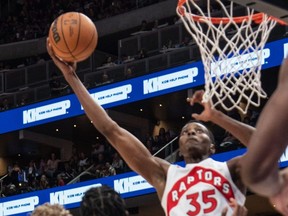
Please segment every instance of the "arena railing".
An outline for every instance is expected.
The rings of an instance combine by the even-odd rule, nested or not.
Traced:
[[[183,64],[187,62],[196,60],[198,51],[197,47],[193,46],[188,47],[183,47],[175,49],[172,51],[164,53],[159,53],[159,55],[155,55],[144,59],[135,60],[131,62],[114,66],[110,68],[98,70],[99,69],[93,67],[92,57],[86,61],[79,64],[77,73],[85,85],[89,83],[89,89],[101,85],[100,79],[103,73],[107,73],[113,82],[117,82],[126,79],[125,76],[126,71],[130,68],[134,74],[134,76],[139,76],[169,68]],[[42,64],[37,64],[32,66],[10,70],[7,70],[0,72],[0,91],[1,89],[0,99],[7,98],[12,104],[11,108],[15,107],[21,104],[21,99],[25,96],[27,104],[49,99],[50,95],[49,81],[52,73],[57,72],[59,79],[65,82],[63,77],[52,61],[48,61]]]
[[[180,153],[178,151],[178,144],[176,143],[178,139],[178,136],[174,138],[169,142],[163,146],[163,147],[153,154],[153,156],[159,156],[165,158],[168,162],[173,163],[177,162],[178,155],[176,154]],[[95,165],[91,165],[91,166],[77,176],[73,179],[67,183],[67,185],[76,183],[80,182],[80,178],[85,175],[88,174],[89,176],[91,173],[90,171],[93,170],[94,166]],[[92,176],[93,174],[91,175]]]

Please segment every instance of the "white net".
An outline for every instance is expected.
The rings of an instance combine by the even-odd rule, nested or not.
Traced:
[[[197,0],[180,0],[177,9],[177,13],[181,18],[187,30],[191,35],[197,44],[199,48],[205,72],[205,93],[202,101],[210,102],[213,107],[220,105],[227,111],[237,108],[244,113],[246,113],[250,105],[259,106],[262,98],[268,97],[261,87],[261,67],[265,62],[265,58],[270,56],[269,50],[263,49],[271,31],[277,22],[275,20],[263,13],[254,13],[254,10],[241,6],[233,5],[232,1],[225,5],[220,1],[216,0],[212,1],[208,0],[206,5],[200,7]],[[236,12],[245,13],[245,16],[237,17],[233,17]]]

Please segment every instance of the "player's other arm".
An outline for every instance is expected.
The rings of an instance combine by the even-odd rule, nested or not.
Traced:
[[[192,114],[192,117],[196,119],[196,120],[205,121],[210,121],[216,124],[229,132],[240,141],[243,145],[247,146],[251,137],[255,130],[255,128],[251,126],[238,121],[211,107],[210,103],[206,103],[202,102],[202,99],[204,92],[203,90],[199,90],[194,93],[193,97],[188,99],[188,102],[192,105],[196,103],[198,103],[202,105],[204,109],[201,114]]]
[[[142,176],[152,185],[157,189],[158,195],[162,196],[162,191],[163,193],[166,177],[166,172],[170,164],[164,160],[152,156],[145,146],[134,136],[129,132],[119,126],[116,122],[112,120],[101,106],[93,99],[76,74],[76,63],[69,63],[61,61],[55,57],[49,45],[49,41],[47,41],[47,50],[54,62],[60,70],[78,98],[86,113],[90,120],[92,120],[94,125],[99,132],[104,135],[112,146],[118,151],[130,168]]]
[[[284,180],[279,177],[278,160],[286,149],[288,142],[288,135],[287,131],[288,121],[288,114],[287,110],[288,104],[288,59],[285,59],[280,69],[278,85],[275,91],[262,111],[256,126],[257,129],[251,138],[249,148],[246,155],[243,157],[241,174],[244,182],[255,192],[261,195],[270,196],[278,193]]]

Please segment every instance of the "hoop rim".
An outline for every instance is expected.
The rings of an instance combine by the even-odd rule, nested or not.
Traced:
[[[209,17],[209,21],[214,24],[219,24],[223,23],[225,24],[231,21],[231,19],[236,23],[240,23],[246,20],[250,19],[249,16],[245,15],[247,16],[239,16],[228,18],[230,17]],[[253,21],[258,24],[262,22],[264,17],[265,13],[261,12],[257,13],[256,13],[251,16]],[[184,13],[183,7],[184,9],[184,4],[188,1],[186,0],[179,0],[177,6],[177,10],[182,17]],[[192,19],[197,22],[206,22],[203,20],[207,20],[208,17],[196,15],[191,13],[191,15],[190,13]],[[267,16],[272,20],[273,20],[282,25],[288,25],[286,22],[278,18],[271,16]]]

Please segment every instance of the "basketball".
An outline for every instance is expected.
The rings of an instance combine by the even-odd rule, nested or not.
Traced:
[[[91,56],[97,45],[98,39],[98,35],[97,30],[95,25],[90,18],[85,15],[81,13],[75,12],[68,12],[61,15],[54,20],[50,27],[49,34],[49,39],[50,43],[55,55],[59,58],[65,61],[70,62],[79,62],[84,60]]]

